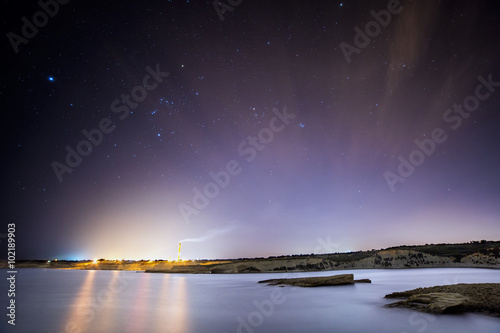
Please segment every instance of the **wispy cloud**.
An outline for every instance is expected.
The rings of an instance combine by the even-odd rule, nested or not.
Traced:
[[[195,238],[189,238],[181,240],[180,242],[203,242],[219,236],[225,234],[229,233],[239,228],[238,226],[233,225],[229,225],[224,227],[211,229],[206,232],[205,235]]]

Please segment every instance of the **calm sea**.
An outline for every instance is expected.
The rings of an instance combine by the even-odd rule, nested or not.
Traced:
[[[500,318],[474,314],[434,316],[405,309],[385,308],[384,304],[392,302],[383,298],[388,293],[422,287],[447,284],[466,283],[500,282],[500,270],[450,268],[446,269],[368,270],[352,270],[328,272],[223,275],[153,274],[120,271],[91,271],[32,269],[22,269],[18,271],[16,285],[16,327],[7,324],[7,278],[2,278],[0,297],[3,311],[0,332],[95,333],[126,332],[218,333],[233,332],[243,333],[272,332],[369,332],[373,333],[450,332],[500,332]],[[372,280],[372,284],[314,288],[281,287],[258,284],[259,280],[284,277],[322,276],[345,273],[353,273],[356,279],[368,278]],[[7,277],[6,270],[0,270],[2,276]]]

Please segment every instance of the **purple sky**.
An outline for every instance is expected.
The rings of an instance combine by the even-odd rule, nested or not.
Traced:
[[[2,232],[7,233],[7,223],[16,223],[17,259],[176,258],[178,242],[183,240],[183,258],[229,258],[363,250],[400,245],[500,239],[500,187],[499,164],[500,88],[499,5],[494,1],[448,1],[437,2],[339,1],[292,2],[244,1],[220,18],[211,1],[73,2],[59,6],[58,12],[24,44],[10,32],[22,39],[23,16],[33,21],[33,15],[42,10],[35,0],[21,6],[15,1],[7,1],[2,13],[4,24],[3,63],[7,65],[1,79],[1,93],[4,104],[2,182],[5,194],[1,210],[7,213]],[[68,149],[80,157],[67,157]]]

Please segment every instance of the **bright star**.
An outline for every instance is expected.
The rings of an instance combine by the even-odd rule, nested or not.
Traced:
[[[54,81],[54,78],[50,76],[48,78],[49,81]]]

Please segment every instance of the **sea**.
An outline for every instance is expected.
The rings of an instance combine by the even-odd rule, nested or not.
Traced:
[[[93,333],[140,333],[145,332],[194,333],[323,332],[419,333],[444,332],[500,332],[500,318],[472,313],[453,315],[433,315],[402,308],[388,308],[383,306],[398,300],[383,298],[389,293],[423,287],[461,283],[500,283],[500,270],[464,268],[425,268],[419,269],[393,269],[351,270],[293,273],[211,274],[170,274],[127,271],[36,269],[19,269],[16,275],[15,297],[8,297],[7,270],[0,270],[3,275],[0,293],[0,302],[2,310],[0,332]],[[352,285],[310,288],[270,286],[257,282],[264,279],[337,275],[335,274],[354,274],[354,279],[370,279],[372,283],[361,283]],[[10,299],[15,299],[15,325],[9,324],[8,310]]]

